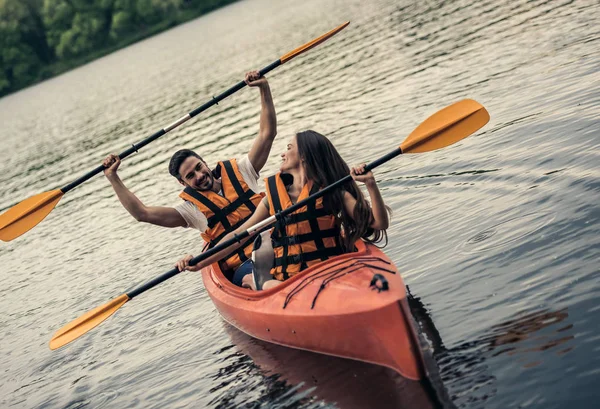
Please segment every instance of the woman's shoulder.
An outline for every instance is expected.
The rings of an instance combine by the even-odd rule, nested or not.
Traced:
[[[343,190],[343,194],[344,200],[356,200],[352,194],[348,191],[347,190]]]

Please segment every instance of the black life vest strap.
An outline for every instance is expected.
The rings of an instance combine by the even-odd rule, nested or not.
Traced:
[[[216,164],[218,165],[213,169],[212,173],[214,178],[216,179],[220,179],[221,177],[221,166],[220,164]]]
[[[225,218],[244,204],[252,213],[256,210],[256,206],[251,199],[256,193],[250,189],[244,191],[234,171],[231,161],[227,160],[222,162],[228,176],[237,195],[237,199],[221,209],[219,213],[224,215]],[[213,211],[214,215],[207,219],[208,228],[212,229],[217,223],[222,222],[222,216],[217,216],[217,213]],[[216,169],[215,175],[221,175],[221,165],[219,164]]]
[[[253,240],[249,240],[247,244],[229,253],[218,262],[225,262],[237,254],[239,256],[241,263],[242,263],[248,260],[248,258],[245,253],[245,250],[248,246],[253,245]],[[217,245],[219,241],[223,239],[229,232],[223,232],[223,233],[206,245],[203,250],[210,249]],[[246,221],[250,216],[249,216],[241,220],[232,227],[232,231],[236,229]],[[233,272],[227,272],[223,271],[227,278],[231,281],[233,278]]]
[[[283,257],[275,258],[274,262],[274,266],[278,267],[286,265],[308,263],[308,262],[320,259],[323,260],[338,255],[343,254],[343,250],[338,247],[333,247],[329,248],[321,249],[311,252],[305,253]],[[284,276],[285,279],[285,273]]]
[[[304,212],[296,213],[283,217],[278,216],[272,236],[274,247],[283,247],[283,252],[282,257],[276,259],[276,267],[281,267],[284,280],[288,278],[287,267],[290,264],[301,264],[301,268],[306,268],[306,262],[318,259],[325,260],[329,257],[329,254],[337,255],[342,253],[338,240],[336,240],[336,247],[330,248],[326,248],[322,238],[333,237],[339,237],[341,228],[337,227],[323,231],[319,229],[318,217],[330,216],[330,213],[323,207],[316,209],[316,201],[311,201],[307,206]],[[294,244],[300,244],[309,241],[314,241],[318,251],[308,253],[304,253],[306,259],[301,258],[296,262],[289,261],[298,259],[298,256],[288,256],[288,246]],[[276,215],[280,213],[283,208],[276,183],[276,176],[270,176],[267,181],[274,209],[273,210]],[[296,224],[303,221],[308,221],[311,229],[311,233],[293,236],[287,236],[285,225]],[[319,186],[314,184],[311,189],[310,193],[311,195],[319,190]]]
[[[193,197],[209,209],[214,215],[206,219],[209,230],[219,223],[223,225],[224,229],[228,232],[238,227],[232,227],[226,217],[244,204],[252,213],[256,210],[256,206],[251,200],[255,193],[250,189],[244,191],[234,171],[231,161],[227,160],[222,162],[238,198],[221,209],[214,203],[206,197],[190,187],[185,187],[184,192]],[[213,177],[220,178],[222,169],[220,163],[213,171]]]
[[[276,180],[277,176],[274,175],[267,178],[267,183],[268,189],[271,199],[273,205],[273,209],[271,209],[275,215],[279,215],[282,210],[281,200],[277,186]],[[285,234],[285,225],[282,218],[279,216],[277,216],[277,221],[274,226],[272,237],[273,238],[279,237]],[[282,271],[283,279],[286,280],[290,277],[286,271],[287,265],[282,265]],[[283,246],[283,256],[285,260],[287,258],[288,250],[287,246]]]
[[[223,226],[226,231],[231,231],[231,226],[226,216],[227,216],[218,206],[206,197],[190,187],[186,187],[183,191],[197,200],[209,209],[214,215],[210,217],[214,227],[217,222],[221,222]]]
[[[245,249],[250,245],[253,245],[253,241],[249,239],[249,243],[233,251],[221,259],[221,261],[226,261],[235,256],[237,254],[239,258],[241,263],[242,263],[248,260],[248,258],[245,253]]]
[[[269,193],[270,193],[274,209],[273,210],[274,214],[276,214],[282,211],[282,207],[278,189],[277,188],[276,179],[276,175],[272,176],[271,176],[267,179],[267,183],[269,188]]]
[[[220,213],[224,214],[225,217],[233,212],[246,203],[247,208],[248,206],[248,202],[252,204],[252,207],[248,207],[253,213],[256,208],[250,199],[256,194],[252,190],[248,190],[248,191],[244,193],[235,200],[226,206],[220,209]],[[213,228],[217,223],[221,221],[220,218],[216,217],[216,213],[208,219],[207,218],[208,228]]]
[[[312,216],[308,221],[312,232],[319,232],[315,236],[314,241],[317,249],[321,249],[325,248],[323,240],[323,235],[324,231],[321,231],[317,219],[314,215],[316,211],[316,201],[311,201],[307,206],[307,213]],[[321,260],[323,261],[327,259],[327,257],[322,257]]]
[[[230,160],[227,160],[222,162],[230,181],[231,181],[233,187],[237,194],[238,199],[231,203],[235,203],[242,198],[244,198],[239,205],[235,206],[235,210],[243,204],[253,213],[256,209],[255,204],[251,201],[251,197],[256,194],[250,189],[245,192],[234,171],[233,166]]]
[[[273,247],[280,247],[292,245],[299,244],[311,241],[315,241],[317,248],[323,248],[325,247],[322,240],[324,238],[338,237],[341,233],[340,227],[335,227],[330,229],[313,231],[309,233],[291,236],[282,236],[279,233],[276,238],[273,239]],[[321,245],[319,247],[319,241]]]
[[[221,241],[226,235],[240,227],[242,224],[250,218],[250,215],[235,223],[231,228],[231,230],[222,232],[221,234],[211,241],[209,249],[213,247]]]
[[[326,209],[322,208],[316,209],[313,205],[311,210],[311,206],[307,206],[307,211],[299,213],[295,213],[285,216],[281,218],[282,223],[287,224],[285,225],[291,224],[295,224],[300,222],[318,218],[319,217],[330,216],[331,214]]]

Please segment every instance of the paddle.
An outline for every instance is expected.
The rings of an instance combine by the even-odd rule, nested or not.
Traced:
[[[42,193],[29,198],[15,205],[0,216],[0,240],[10,241],[30,230],[39,223],[53,210],[64,194],[104,170],[104,166],[101,165],[62,188]],[[172,130],[176,128],[198,114],[245,87],[245,81],[241,81],[218,96],[213,98],[203,105],[195,109],[171,124],[119,154],[120,159],[123,159]],[[282,56],[277,60],[259,71],[262,76],[295,57],[325,41],[346,27],[350,23],[347,22]]]
[[[421,153],[441,148],[452,144],[472,134],[488,122],[489,115],[485,108],[474,100],[463,100],[447,107],[430,116],[413,131],[398,148],[367,165],[366,170],[370,170],[403,153]],[[81,336],[105,320],[128,301],[181,272],[175,268],[136,288],[112,300],[108,303],[89,312],[68,324],[55,333],[50,342],[50,349],[56,349],[68,343]],[[193,258],[189,264],[194,265],[210,257],[220,251],[264,229],[276,221],[276,216],[272,216],[252,226],[242,233],[212,248]],[[278,217],[283,217],[305,206],[310,202],[326,194],[351,180],[352,176],[348,175],[287,209],[282,211]]]

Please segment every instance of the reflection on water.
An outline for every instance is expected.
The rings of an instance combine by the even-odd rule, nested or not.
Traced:
[[[410,292],[410,289],[407,285],[408,302],[414,318],[421,332],[426,338],[432,349],[433,356],[436,357],[441,353],[446,351],[441,335],[435,325],[430,313],[419,297],[415,296]]]
[[[460,406],[484,407],[486,402],[493,399],[498,392],[498,380],[491,368],[492,363],[502,355],[506,355],[513,364],[518,364],[522,373],[527,373],[527,369],[542,365],[550,352],[557,358],[574,349],[572,342],[575,338],[574,325],[568,322],[569,315],[566,308],[558,311],[543,310],[534,312],[518,314],[513,318],[490,328],[488,332],[476,340],[467,342],[446,350],[436,356],[441,367],[444,381],[452,383],[454,389],[452,399]],[[515,371],[512,376],[518,376]]]
[[[558,357],[571,351],[574,347],[571,341],[575,339],[574,325],[568,321],[568,308],[557,311],[542,310],[534,312],[523,312],[508,320],[492,327],[476,340],[463,343],[450,349],[446,348],[432,317],[420,298],[413,295],[409,292],[409,306],[422,333],[427,339],[432,348],[432,353],[441,368],[442,381],[452,385],[452,401],[461,407],[465,405],[477,407],[492,399],[497,392],[497,380],[488,364],[502,354],[506,354],[514,362],[518,362],[523,370],[543,364],[543,360],[549,350]],[[432,379],[433,384],[437,383],[438,379]]]
[[[261,387],[266,389],[256,403],[261,407],[269,407],[275,403],[283,403],[292,390],[295,396],[301,397],[302,407],[323,407],[319,402],[342,409],[356,409],[369,407],[384,408],[439,408],[436,398],[429,396],[427,391],[421,383],[404,379],[393,371],[379,366],[279,346],[254,339],[227,324],[223,324],[235,348],[226,350],[230,354],[226,359],[230,364],[216,375],[224,384],[219,386],[228,386],[233,381],[238,385],[230,388],[225,397],[220,397],[218,403],[224,407],[234,407],[239,404],[239,394],[248,387],[243,382],[239,382],[239,373],[251,370],[256,365],[264,376]]]
[[[473,404],[483,404],[495,396],[497,379],[490,370],[487,362],[503,354],[509,355],[525,369],[540,365],[538,353],[555,348],[554,353],[559,356],[569,352],[574,346],[560,346],[574,339],[573,325],[563,321],[568,319],[567,309],[553,312],[548,310],[518,314],[514,318],[493,327],[482,337],[450,349],[446,349],[432,318],[420,298],[410,294],[409,299],[410,308],[418,326],[432,348],[433,355],[442,367],[443,379],[437,379],[437,368],[430,368],[434,377],[426,382],[417,382],[405,380],[393,371],[373,365],[279,346],[254,339],[224,322],[222,326],[230,338],[232,344],[214,353],[218,360],[227,364],[211,377],[220,382],[212,391],[227,390],[226,394],[213,402],[218,407],[238,407],[241,403],[240,394],[249,387],[239,374],[260,374],[262,381],[260,387],[264,389],[257,400],[250,404],[265,408],[275,403],[283,404],[293,395],[301,407],[323,407],[321,402],[342,409],[373,407],[380,408],[454,408],[454,402],[462,406],[466,402]],[[458,379],[465,380],[465,391],[455,390],[451,400],[447,396],[443,381],[450,382]]]
[[[574,339],[574,335],[569,334],[573,328],[573,324],[564,324],[558,328],[554,328],[553,332],[548,335],[536,334],[538,332],[547,327],[552,326],[564,320],[568,317],[567,309],[555,312],[545,310],[538,312],[525,314],[518,318],[492,328],[498,335],[492,337],[489,344],[490,350],[500,349],[493,354],[496,356],[505,353],[512,356],[516,356],[518,360],[524,362],[524,367],[530,367],[539,365],[540,361],[528,361],[526,358],[522,359],[518,358],[519,355],[526,355],[527,352],[542,352],[551,348],[559,347],[570,340]],[[574,346],[564,347],[555,352],[560,355],[569,352]],[[533,344],[526,348],[522,346],[519,348],[520,343],[529,344]]]

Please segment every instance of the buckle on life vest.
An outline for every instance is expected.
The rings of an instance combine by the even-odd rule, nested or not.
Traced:
[[[304,261],[304,257],[303,259],[302,254],[297,254],[295,255],[287,256],[288,264],[299,264],[303,262]]]
[[[303,254],[298,254],[294,255],[289,255],[285,257],[277,258],[275,258],[274,263],[274,267],[279,267],[284,265],[284,260],[286,265],[291,265],[300,264],[304,262],[304,258]]]
[[[278,247],[281,246],[292,245],[299,244],[300,242],[298,234],[293,236],[285,236],[278,239],[276,241]]]

